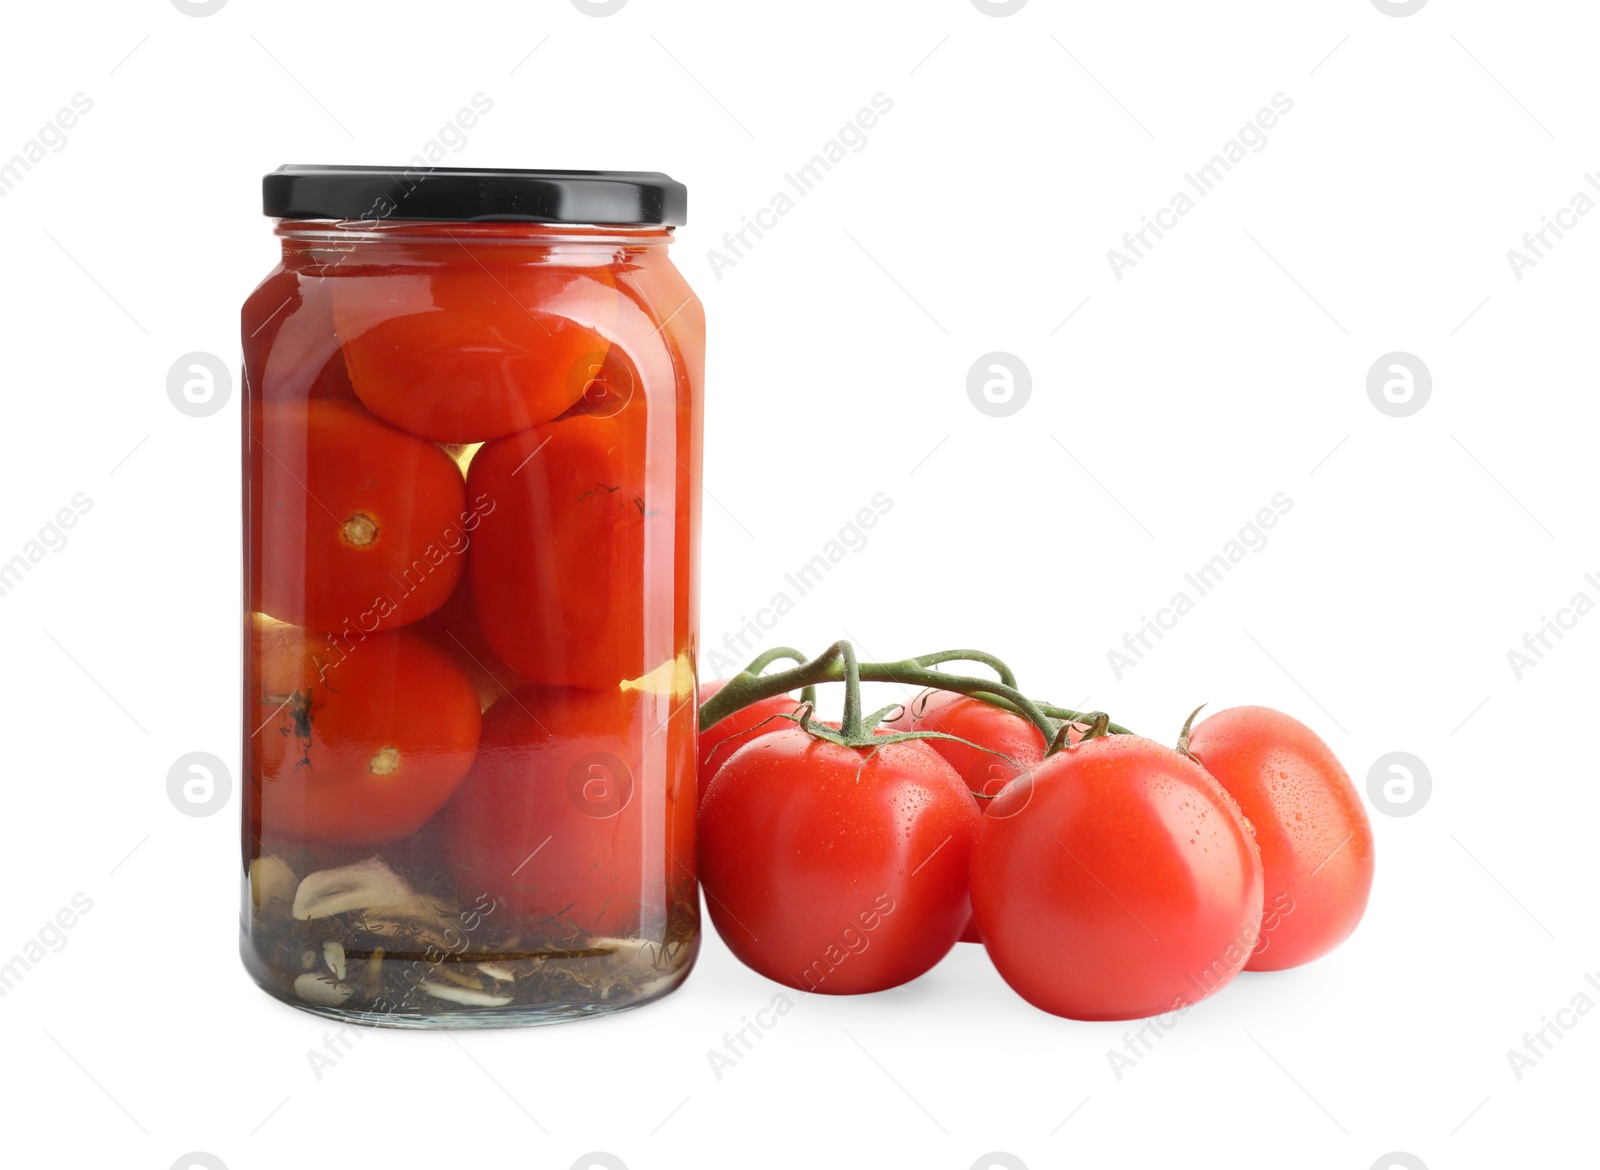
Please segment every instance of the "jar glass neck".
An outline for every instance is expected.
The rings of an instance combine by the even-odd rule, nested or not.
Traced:
[[[287,220],[275,220],[275,234],[281,238],[286,261],[339,252],[353,259],[365,253],[402,251],[425,256],[438,248],[463,249],[499,248],[559,251],[569,255],[614,256],[623,253],[640,259],[652,253],[664,253],[673,238],[673,227],[658,225],[596,225],[499,222],[376,220]]]

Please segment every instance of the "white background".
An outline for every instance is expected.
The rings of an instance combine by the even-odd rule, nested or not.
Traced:
[[[191,1150],[233,1170],[321,1165],[551,1166],[602,1150],[627,1166],[908,1166],[965,1170],[993,1150],[1020,1164],[1368,1168],[1403,1150],[1429,1168],[1524,1165],[1576,1135],[1600,1067],[1600,1013],[1586,1017],[1519,1081],[1505,1057],[1600,972],[1595,906],[1594,669],[1600,617],[1587,617],[1519,680],[1506,654],[1600,570],[1593,525],[1595,215],[1516,279],[1505,253],[1582,188],[1596,157],[1592,5],[1436,1],[1400,19],[1366,1],[1155,5],[1032,3],[999,18],[964,0],[767,5],[636,0],[600,19],[563,0],[437,5],[236,1],[200,19],[163,0],[8,8],[0,159],[21,148],[77,92],[94,107],[0,202],[7,310],[0,561],[16,553],[79,491],[94,507],[0,604],[7,759],[0,958],[19,951],[79,891],[94,907],[2,1000],[8,1164],[167,1168]],[[878,491],[894,501],[888,517],[764,639],[816,650],[845,633],[875,658],[974,644],[1008,657],[1032,692],[1095,707],[1168,742],[1193,704],[1269,703],[1298,715],[1328,739],[1362,789],[1374,760],[1404,750],[1427,763],[1432,799],[1403,820],[1374,811],[1379,870],[1368,917],[1349,943],[1312,967],[1240,978],[1118,1080],[1106,1058],[1126,1028],[1061,1021],[1026,1006],[970,946],[915,983],[874,997],[806,999],[720,1080],[705,1055],[777,991],[710,938],[685,989],[641,1012],[528,1033],[366,1034],[318,1080],[307,1058],[330,1028],[258,992],[237,961],[237,797],[207,819],[179,815],[165,791],[168,767],[193,750],[237,761],[237,388],[220,414],[187,418],[166,397],[168,368],[190,350],[238,361],[237,305],[275,260],[258,177],[282,162],[403,163],[480,91],[495,103],[449,164],[663,169],[690,185],[692,218],[673,249],[710,319],[702,640],[708,650],[760,609]],[[1105,255],[1279,92],[1295,104],[1254,152],[1119,281]],[[1119,680],[1106,655],[1280,491],[1294,508],[1247,559]],[[879,92],[894,108],[777,228],[718,279],[706,255]],[[968,367],[988,351],[1012,352],[1032,371],[1032,398],[1010,418],[981,414],[966,393]],[[1400,349],[1432,370],[1433,396],[1410,418],[1389,417],[1367,398],[1368,367]]]

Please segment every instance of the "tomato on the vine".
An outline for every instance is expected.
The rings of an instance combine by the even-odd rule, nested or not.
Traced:
[[[930,690],[918,695],[888,726],[904,730],[939,732],[967,742],[950,739],[929,739],[927,743],[953,766],[972,792],[993,798],[1015,776],[1042,761],[1046,745],[1042,732],[1026,719],[976,698],[946,691]]]
[[[534,929],[548,939],[593,936],[631,936],[660,927],[670,897],[689,888],[693,845],[693,799],[690,778],[692,704],[643,690],[563,688],[533,685],[500,699],[486,714],[478,759],[444,816],[446,849],[459,896],[487,895],[535,923]],[[681,889],[667,889],[666,875],[648,859],[664,857],[678,869]],[[659,781],[658,774],[682,780],[683,791]],[[666,757],[679,744],[682,759]]]
[[[1056,753],[1003,790],[981,819],[971,865],[972,910],[986,947],[1004,979],[1029,1002],[1053,1014],[1084,1020],[1131,1019],[1179,1010],[1217,991],[1238,975],[1258,940],[1263,908],[1262,861],[1236,803],[1199,765],[1170,749],[1129,734],[1091,738]]]
[[[926,742],[955,768],[976,798],[994,798],[1014,777],[1042,761],[1046,745],[1042,732],[1028,720],[981,700],[947,691],[931,690],[919,694],[888,726],[902,730],[937,732],[960,739],[929,738]],[[977,943],[982,941],[974,923],[969,920],[960,941]],[[980,810],[988,800],[979,800]]]
[[[1338,945],[1353,931],[1364,913],[1374,875],[1374,843],[1370,823],[1354,786],[1330,749],[1313,731],[1290,716],[1266,707],[1241,707],[1219,711],[1199,723],[1188,736],[1188,749],[1234,798],[1255,827],[1265,875],[1267,914],[1261,938],[1247,966],[1251,970],[1279,970],[1310,962]]]
[[[791,725],[744,743],[717,771],[699,808],[700,870],[711,917],[724,941],[740,960],[768,978],[799,989],[831,994],[863,993],[895,987],[926,972],[953,947],[968,917],[967,862],[980,815],[959,776],[925,741],[902,741],[855,747],[830,742]]]
[[[782,717],[796,712],[798,704],[785,695],[759,701],[741,709],[710,727],[700,728],[698,745],[698,792],[701,799],[716,772],[737,748],[752,739],[795,724]],[[702,705],[729,681],[721,678],[700,684],[696,703]]]
[[[255,729],[248,740],[256,819],[264,834],[329,842],[379,845],[415,832],[444,805],[470,769],[478,745],[481,723],[477,695],[465,672],[426,640],[406,630],[373,634],[352,645],[258,617],[252,625],[248,714]]]
[[[260,554],[250,559],[252,608],[289,623],[317,630],[368,633],[411,623],[442,605],[462,575],[468,538],[465,530],[477,521],[466,509],[465,487],[458,465],[436,446],[389,427],[355,407],[328,400],[295,406],[268,403],[252,422],[248,500],[253,532],[259,535]]]

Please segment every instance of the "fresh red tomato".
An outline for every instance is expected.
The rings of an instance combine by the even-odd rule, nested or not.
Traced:
[[[1118,735],[1089,740],[1058,752],[1004,789],[983,815],[970,867],[973,911],[988,951],[1004,979],[1029,1002],[1052,1014],[1083,1020],[1130,1019],[1171,1012],[1203,999],[1231,981],[1244,966],[1258,940],[1263,910],[1263,868],[1249,829],[1232,798],[1196,763],[1161,745],[1132,736]]]
[[[638,314],[604,267],[577,268],[528,263],[515,245],[476,244],[445,255],[429,273],[349,269],[333,281],[333,317],[356,394],[375,415],[410,433],[441,442],[476,442],[499,438],[551,420],[584,397],[611,347],[607,335]]]
[[[495,503],[473,538],[470,577],[479,622],[491,648],[514,670],[542,684],[613,688],[619,681],[640,678],[677,654],[674,644],[645,645],[646,616],[654,589],[661,605],[672,605],[672,596],[659,594],[667,566],[652,563],[653,553],[675,549],[675,519],[671,508],[656,508],[646,490],[647,466],[672,454],[647,449],[642,418],[626,413],[619,417],[575,416],[486,444],[472,459],[468,474],[468,494]]]
[[[698,792],[702,800],[706,789],[719,767],[739,747],[754,737],[795,725],[781,716],[792,714],[798,707],[797,702],[785,695],[757,702],[736,712],[710,727],[700,728],[698,745]],[[728,680],[713,680],[700,684],[696,703],[702,705],[725,686]]]
[[[967,743],[934,738],[925,741],[955,768],[972,792],[992,799],[1011,779],[1042,761],[1046,745],[1043,734],[1030,721],[977,699],[951,692],[931,690],[919,694],[888,726],[897,730],[937,732],[958,737]],[[964,942],[978,943],[982,940],[975,923],[970,918],[960,939]],[[989,802],[979,800],[980,811]]]
[[[1190,734],[1189,749],[1234,798],[1255,827],[1264,870],[1267,913],[1262,935],[1248,964],[1249,970],[1278,970],[1304,964],[1326,953],[1349,936],[1363,916],[1374,875],[1374,844],[1370,824],[1356,789],[1328,746],[1306,726],[1282,713],[1265,707],[1241,707],[1220,711],[1201,722]]]
[[[980,700],[948,691],[928,690],[917,696],[888,726],[899,730],[939,732],[969,741],[965,744],[938,738],[926,742],[955,768],[973,793],[994,797],[1013,777],[1042,761],[1046,745],[1043,734],[1028,720]]]
[[[980,815],[955,770],[922,741],[888,743],[874,749],[837,746],[796,727],[787,727],[745,743],[721,766],[706,792],[699,816],[700,871],[711,918],[732,953],[754,970],[787,986],[830,994],[865,993],[897,986],[925,973],[955,944],[968,915],[966,876],[968,855]]]
[[[249,739],[255,822],[266,836],[368,845],[392,841],[414,832],[444,805],[470,769],[478,745],[481,723],[478,700],[469,678],[449,658],[409,630],[374,634],[352,644],[258,617],[252,624],[249,684],[255,730]]]
[[[483,893],[530,921],[530,930],[548,940],[633,935],[658,928],[667,913],[667,899],[684,888],[693,854],[692,704],[671,696],[617,688],[598,690],[529,686],[496,703],[485,715],[481,750],[470,774],[445,814],[446,849],[458,895],[469,900]]]
[[[248,503],[260,553],[250,559],[252,608],[289,623],[317,630],[368,633],[413,622],[442,605],[462,575],[469,530],[478,520],[467,508],[463,479],[457,464],[437,447],[382,424],[355,407],[333,402],[314,402],[304,406],[266,404],[255,420],[251,435]]]

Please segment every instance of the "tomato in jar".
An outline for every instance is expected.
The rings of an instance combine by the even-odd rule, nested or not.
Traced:
[[[252,630],[249,691],[256,700],[257,721],[250,743],[252,798],[262,832],[268,837],[365,844],[392,842],[418,829],[442,807],[464,778],[476,757],[481,727],[477,693],[466,673],[426,640],[407,630],[379,633],[350,644],[261,617]]]
[[[263,550],[252,585],[259,611],[283,621],[320,630],[394,628],[414,621],[442,605],[462,575],[468,536],[463,526],[471,519],[460,468],[440,447],[415,439],[342,402],[309,402],[303,405],[267,404],[261,409],[252,460],[251,524],[260,535]]]
[[[525,264],[503,245],[472,242],[428,272],[380,271],[334,282],[333,313],[355,393],[374,415],[410,433],[442,442],[481,442],[524,430],[562,414],[583,395],[588,367],[603,361],[609,347],[604,328],[624,307],[608,270]]]
[[[487,893],[529,919],[537,933],[550,937],[625,935],[667,914],[673,874],[646,874],[646,859],[668,833],[683,835],[678,816],[663,824],[663,809],[694,808],[694,777],[662,793],[643,788],[639,780],[663,750],[681,754],[689,741],[665,737],[666,725],[692,726],[692,703],[672,713],[672,697],[640,689],[584,689],[533,685],[514,693],[487,713],[478,759],[446,813],[446,845],[456,889]],[[692,842],[684,842],[681,856],[674,849],[674,874],[692,854]]]

